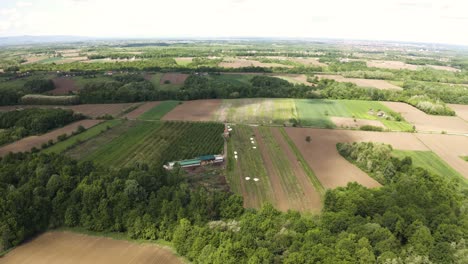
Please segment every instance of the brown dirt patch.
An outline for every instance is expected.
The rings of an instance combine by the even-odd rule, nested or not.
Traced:
[[[301,58],[289,57],[288,60],[306,65],[307,66],[311,66],[309,65],[316,66],[325,67],[328,65],[319,61],[319,58]]]
[[[459,133],[463,134],[468,133],[468,123],[462,119],[456,116],[439,116],[429,115],[410,105],[405,103],[395,102],[382,102],[382,103],[396,112],[401,113],[404,118],[410,123],[416,126],[417,131],[433,132],[440,133],[444,131],[448,133]]]
[[[376,120],[355,119],[351,118],[341,117],[331,117],[332,122],[338,127],[343,128],[360,128],[361,126],[368,125],[380,127],[385,128],[385,127],[380,121]]]
[[[449,107],[455,111],[457,116],[463,119],[468,122],[468,105],[450,104],[448,104]]]
[[[81,120],[68,125],[57,129],[42,135],[36,136],[32,136],[24,138],[20,140],[4,146],[0,148],[0,156],[4,156],[10,152],[26,152],[31,150],[31,148],[35,147],[39,149],[43,143],[47,143],[50,139],[56,142],[59,135],[65,134],[69,135],[77,129],[80,125],[86,128],[89,128],[103,121],[101,120]]]
[[[408,133],[373,132],[365,131],[339,130],[304,128],[285,128],[288,134],[294,142],[314,172],[325,188],[335,188],[341,186],[345,186],[349,182],[357,182],[367,187],[375,187],[380,186],[380,184],[354,165],[349,162],[340,155],[336,149],[336,143],[367,142],[378,142],[392,145],[395,149],[408,150],[428,150],[428,148],[416,138],[414,134]],[[311,136],[311,142],[308,144],[305,140],[306,136]]]
[[[177,73],[164,73],[161,78],[160,80],[160,84],[165,84],[166,81],[169,81],[171,85],[172,84],[184,84],[185,80],[190,76],[189,74]]]
[[[426,65],[426,67],[428,67],[438,70],[443,70],[453,72],[460,72],[461,70],[448,66],[431,65]]]
[[[92,118],[96,118],[107,114],[111,115],[115,117],[119,116],[124,110],[137,105],[141,103],[123,103],[119,104],[87,104],[67,106],[47,105],[27,105],[5,106],[0,106],[0,111],[9,111],[17,109],[40,108],[55,108],[70,109],[76,112],[81,113]]]
[[[72,264],[110,263],[117,264],[144,263],[184,263],[168,249],[152,244],[141,244],[101,237],[97,237],[67,232],[47,232],[13,250],[4,257],[0,259],[0,264],[20,263],[25,264],[29,263],[40,264],[61,264],[65,263]]]
[[[66,95],[70,93],[70,92],[74,92],[79,90],[79,88],[76,84],[74,80],[67,78],[54,78],[53,81],[55,86],[55,90],[50,91],[51,94],[56,95]]]
[[[155,101],[151,102],[148,102],[144,103],[136,109],[125,115],[124,116],[125,118],[130,119],[137,119],[139,116],[148,111],[159,104],[160,104],[160,101]]]
[[[348,82],[356,84],[357,86],[366,87],[371,87],[383,90],[402,90],[402,88],[398,86],[392,84],[384,80],[367,79],[353,78],[347,78],[340,75],[315,75],[320,79],[332,79],[339,82]]]
[[[289,208],[301,211],[307,211],[320,212],[322,205],[320,194],[316,191],[309,178],[292,150],[289,145],[285,140],[278,128],[272,128],[273,135],[279,145],[288,159],[294,174],[299,184],[302,189],[302,195],[299,200],[292,201],[292,206]]]
[[[435,153],[467,179],[468,179],[468,162],[467,162],[460,158],[460,156],[468,156],[468,137],[466,136],[451,135],[433,134],[416,134],[416,137],[420,139],[423,143]]]
[[[207,100],[202,100],[186,101],[176,107],[162,118],[162,120],[168,120],[191,121],[213,121],[215,114],[222,104],[222,100],[218,99],[209,99]]]

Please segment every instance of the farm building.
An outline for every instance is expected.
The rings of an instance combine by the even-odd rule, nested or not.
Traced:
[[[169,163],[163,166],[166,170],[172,170],[176,164],[178,164],[183,168],[197,167],[200,166],[209,164],[220,163],[224,161],[224,157],[221,155],[206,155],[191,159],[170,162]]]

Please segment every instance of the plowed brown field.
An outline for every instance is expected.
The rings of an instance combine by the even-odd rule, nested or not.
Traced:
[[[222,103],[222,100],[215,99],[202,100],[186,101],[179,105],[163,117],[162,120],[169,120],[192,121],[210,121],[214,120],[214,115],[220,107]]]
[[[184,263],[168,249],[152,244],[141,244],[107,238],[90,236],[68,232],[47,232],[13,250],[4,257],[0,259],[0,264],[92,264],[96,263],[105,264],[109,263],[116,264],[144,263],[145,264],[163,264]]]
[[[71,92],[78,91],[79,89],[74,80],[67,78],[54,78],[53,81],[55,86],[55,90],[50,91],[51,94],[56,95],[66,95],[70,93]]]
[[[375,187],[380,186],[380,184],[354,165],[349,162],[340,155],[336,148],[336,143],[365,142],[378,142],[392,145],[395,149],[408,150],[429,150],[414,134],[408,133],[397,133],[377,132],[321,129],[303,128],[285,128],[288,134],[294,142],[314,172],[325,188],[333,188],[341,186],[345,186],[348,182],[357,182],[367,187]],[[305,141],[306,136],[311,136],[311,143]]]
[[[340,128],[359,128],[362,126],[368,125],[385,128],[385,127],[380,121],[376,120],[357,119],[342,117],[330,117],[330,118],[335,125]]]
[[[172,84],[184,84],[185,80],[190,76],[189,74],[177,73],[164,73],[161,78],[160,80],[160,84],[165,84],[166,81],[169,81],[171,85]]]
[[[450,104],[448,106],[455,111],[457,116],[463,119],[468,122],[468,105]]]
[[[11,152],[23,152],[30,151],[32,147],[40,148],[43,143],[46,143],[50,140],[56,141],[58,136],[64,134],[70,135],[74,131],[81,125],[86,128],[89,128],[103,121],[101,120],[82,120],[57,129],[42,135],[36,136],[32,136],[24,138],[20,140],[4,146],[0,148],[0,157],[5,155]]]

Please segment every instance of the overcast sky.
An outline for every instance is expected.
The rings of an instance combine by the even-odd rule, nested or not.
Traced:
[[[0,0],[0,36],[37,35],[73,35],[99,37],[281,37],[339,38],[354,39],[391,40],[447,43],[468,45],[468,0],[240,0],[20,0]]]

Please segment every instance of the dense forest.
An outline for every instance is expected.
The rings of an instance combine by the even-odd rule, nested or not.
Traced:
[[[22,87],[17,87],[9,85],[8,81],[0,82],[0,105],[14,105],[20,103],[21,99],[24,95],[31,94],[43,93],[54,89],[55,85],[51,79],[41,78],[35,78],[25,81]]]
[[[460,185],[440,175],[434,175],[423,169],[413,167],[410,157],[400,160],[395,158],[389,159],[386,152],[369,143],[339,146],[340,153],[354,161],[363,157],[370,159],[363,169],[374,175],[382,175],[382,188],[368,189],[355,183],[326,192],[322,213],[318,216],[302,215],[297,212],[281,213],[268,204],[258,210],[242,209],[242,198],[225,192],[209,191],[203,187],[190,187],[183,172],[179,170],[168,172],[161,169],[161,164],[139,165],[135,167],[115,170],[95,166],[88,162],[80,163],[60,155],[30,154],[10,154],[0,160],[0,249],[7,249],[44,230],[60,226],[79,227],[94,231],[125,232],[129,238],[150,240],[163,239],[172,242],[177,252],[195,263],[466,263],[468,252],[465,242],[468,237],[468,217],[463,205],[466,201],[466,193],[460,192]]]
[[[57,109],[45,109],[33,108],[31,109],[16,110],[5,112],[0,112],[0,145],[16,141],[27,136],[41,134],[58,127],[62,127],[70,123],[85,118],[80,114],[75,113],[71,110]]]

